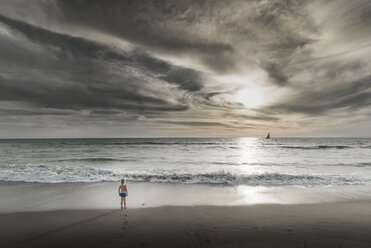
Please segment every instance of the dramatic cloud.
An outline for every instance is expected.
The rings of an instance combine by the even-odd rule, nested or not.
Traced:
[[[336,135],[353,135],[354,128],[361,130],[371,122],[371,34],[369,29],[371,22],[371,4],[367,1],[246,1],[242,0],[218,1],[209,0],[163,1],[82,0],[70,1],[46,0],[0,0],[0,137],[45,136],[230,136],[263,135],[268,129],[279,135],[316,135],[334,127],[345,126]]]

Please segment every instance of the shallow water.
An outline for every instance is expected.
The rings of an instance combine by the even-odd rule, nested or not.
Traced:
[[[129,196],[127,198],[127,204],[129,208],[155,207],[168,205],[177,206],[193,206],[202,205],[227,206],[265,204],[308,204],[328,202],[371,200],[371,186],[367,185],[311,186],[250,186],[246,185],[230,186],[199,184],[186,185],[182,184],[156,183],[128,183]],[[0,187],[0,213],[42,211],[69,209],[115,209],[120,208],[120,198],[117,191],[119,183],[113,182],[85,183],[60,183],[56,184],[11,182],[1,182]]]

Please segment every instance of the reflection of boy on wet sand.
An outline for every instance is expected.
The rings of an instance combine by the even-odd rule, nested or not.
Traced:
[[[121,184],[118,189],[119,196],[121,197],[121,209],[123,209],[123,201],[124,203],[124,207],[126,210],[126,197],[128,196],[128,192],[127,188],[126,181],[127,180],[123,179],[121,180]]]

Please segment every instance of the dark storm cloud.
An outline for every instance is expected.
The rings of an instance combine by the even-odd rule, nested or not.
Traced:
[[[147,110],[160,111],[182,111],[188,108],[187,103],[182,101],[181,96],[176,103],[169,102],[160,95],[156,95],[156,89],[147,88],[143,87],[151,80],[156,80],[166,88],[167,84],[176,85],[179,89],[189,92],[201,90],[203,86],[199,73],[191,69],[174,66],[138,51],[128,52],[116,52],[112,48],[84,39],[56,33],[1,16],[0,21],[26,36],[30,41],[45,48],[47,54],[52,58],[39,57],[39,54],[31,54],[26,50],[20,52],[20,47],[3,43],[2,50],[3,58],[1,62],[5,70],[9,69],[13,63],[17,63],[21,68],[18,72],[23,74],[20,79],[15,72],[7,71],[13,78],[0,77],[0,100],[26,102],[44,107],[77,109],[92,108],[113,108],[125,110],[143,111]],[[122,67],[122,74],[110,73],[110,66]],[[143,77],[126,68],[134,67],[142,71]],[[58,77],[59,82],[55,82],[53,77]]]
[[[17,115],[24,116],[31,116],[50,115],[58,115],[62,116],[71,115],[74,113],[72,112],[60,110],[46,109],[1,109],[0,110],[0,114],[3,115],[8,115],[19,116]]]
[[[169,53],[198,56],[202,61],[212,68],[219,70],[226,70],[233,67],[234,62],[232,57],[234,50],[232,45],[216,40],[211,40],[196,33],[192,34],[192,26],[202,21],[203,12],[208,6],[207,1],[158,1],[112,0],[106,1],[92,0],[81,1],[57,1],[58,7],[62,15],[60,18],[64,21],[93,28],[125,39],[139,45],[164,52]],[[190,31],[185,34],[185,30]],[[218,57],[217,61],[214,57]]]
[[[358,80],[349,82],[334,84],[331,87],[323,88],[319,93],[309,88],[304,91],[297,92],[294,96],[274,105],[269,107],[270,111],[275,111],[287,113],[301,113],[315,115],[326,113],[328,111],[339,109],[339,108],[358,109],[367,107],[371,105],[371,75]],[[326,80],[331,80],[329,76]]]
[[[205,0],[171,1],[167,0],[153,1],[118,0],[100,1],[85,0],[80,1],[57,1],[59,12],[58,18],[62,21],[88,27],[123,38],[139,45],[165,53],[169,53],[174,55],[193,56],[217,73],[227,73],[242,66],[241,59],[243,63],[261,64],[263,69],[267,71],[273,82],[282,85],[286,83],[286,78],[281,70],[283,66],[297,50],[312,42],[310,35],[316,32],[315,26],[311,21],[302,1],[213,1]]]
[[[270,78],[280,87],[285,86],[287,93],[277,101],[262,109],[261,112],[272,114],[283,114],[288,115],[301,114],[318,117],[325,116],[330,113],[348,113],[350,118],[356,116],[361,111],[371,107],[371,80],[369,72],[371,68],[370,61],[367,57],[371,55],[369,44],[370,35],[368,22],[366,15],[371,12],[371,4],[366,1],[338,1],[323,3],[319,1],[313,3],[312,8],[326,14],[322,26],[318,26],[315,36],[301,41],[297,39],[297,48],[288,58],[284,56],[277,64],[273,58],[274,63],[263,63]],[[330,32],[331,43],[323,37],[328,35],[325,31]],[[317,50],[316,56],[312,55],[315,48]],[[338,7],[340,11],[330,11]],[[285,51],[280,46],[279,51]]]
[[[251,115],[241,114],[229,113],[225,113],[224,116],[227,117],[234,119],[241,120],[245,120],[262,121],[278,121],[280,118],[272,116],[260,114],[258,115]]]
[[[179,89],[184,89],[190,91],[197,91],[202,90],[203,86],[200,81],[199,74],[193,70],[189,69],[175,69],[170,71],[162,76],[160,78],[166,81],[167,82],[178,84],[180,85]],[[181,84],[178,83],[181,82]]]
[[[205,127],[212,126],[229,127],[231,126],[223,123],[217,122],[195,121],[157,121],[157,123],[171,124],[175,125],[192,126]]]
[[[270,79],[276,84],[280,86],[284,86],[287,83],[288,79],[286,75],[284,73],[282,69],[285,66],[275,63],[269,62],[267,63],[262,65],[262,66],[266,71],[267,72]]]

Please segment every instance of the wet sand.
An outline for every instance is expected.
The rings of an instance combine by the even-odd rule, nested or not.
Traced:
[[[128,188],[130,195],[128,199],[128,206],[132,208],[171,206],[234,206],[264,204],[305,204],[352,201],[371,200],[371,185],[348,185],[307,187],[291,186],[277,186],[217,185],[187,184],[151,183],[128,182]],[[113,209],[120,206],[120,198],[117,193],[119,182],[81,183],[40,183],[6,182],[0,182],[0,213],[33,212],[64,210],[88,210]]]
[[[134,208],[122,211],[117,209],[97,210],[65,210],[0,214],[0,247],[332,247],[371,247],[371,201],[351,201],[345,202],[293,205],[272,205],[268,204],[248,206],[232,206],[228,207],[218,206],[169,206],[149,208]]]

